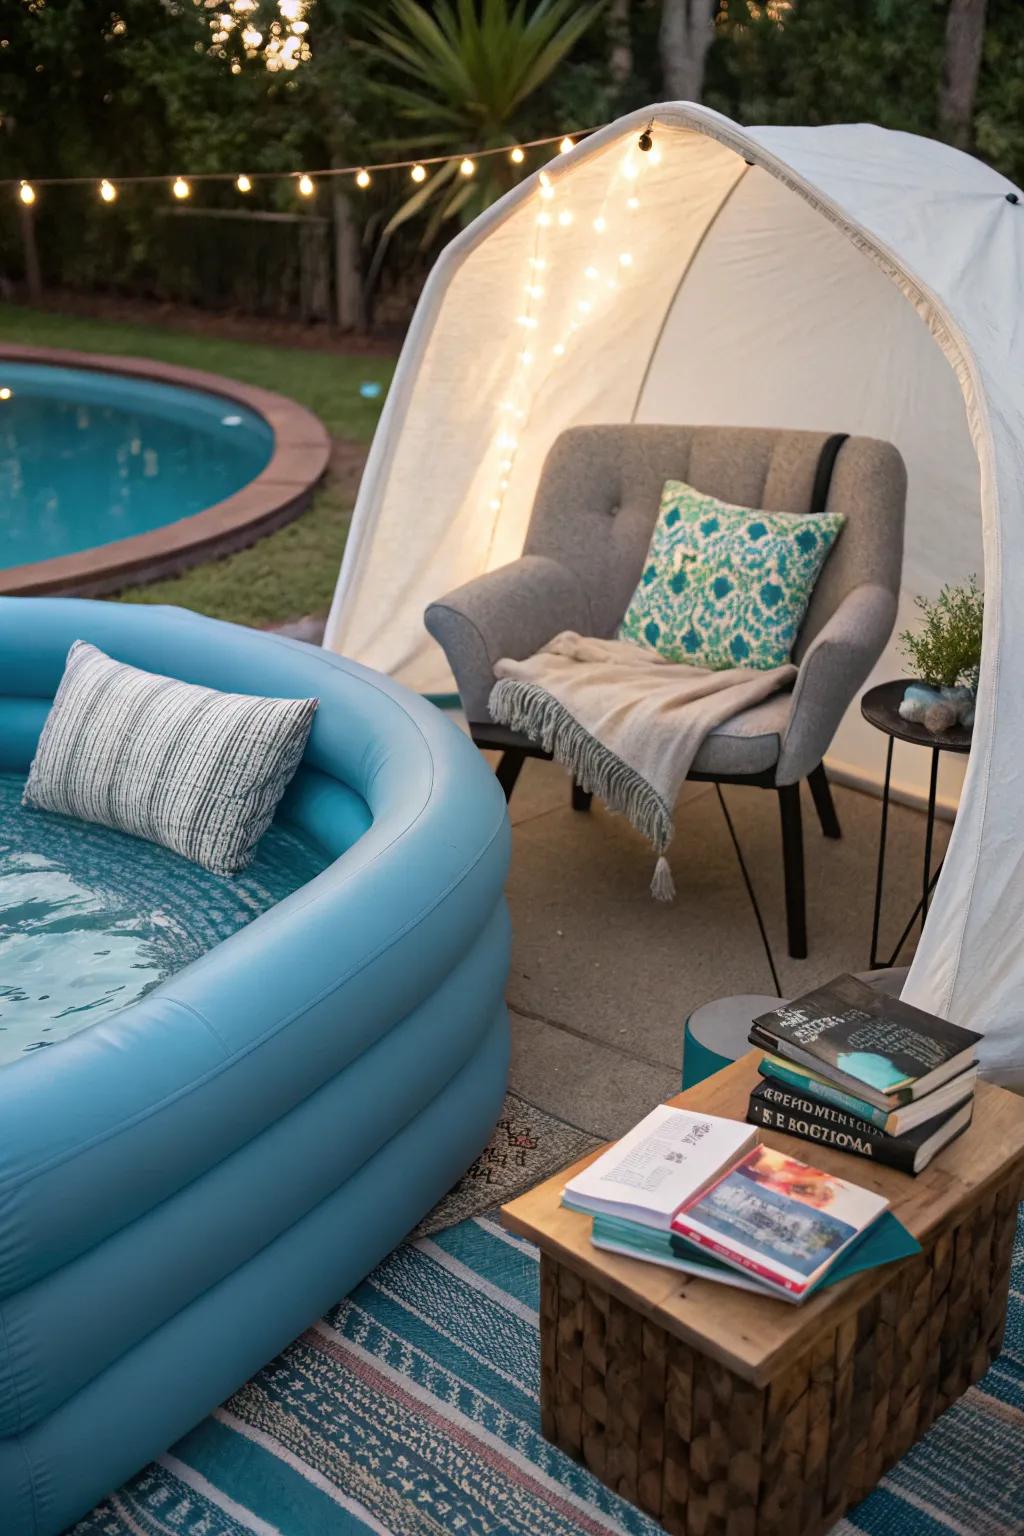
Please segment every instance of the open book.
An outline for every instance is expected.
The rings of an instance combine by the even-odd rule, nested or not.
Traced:
[[[562,1203],[585,1213],[618,1216],[667,1231],[678,1208],[714,1180],[721,1170],[757,1143],[757,1131],[747,1124],[660,1104],[628,1133],[566,1185]]]

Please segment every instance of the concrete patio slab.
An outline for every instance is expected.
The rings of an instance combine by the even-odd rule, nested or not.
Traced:
[[[769,993],[774,989],[762,944],[713,785],[689,785],[678,812],[671,861],[678,894],[673,904],[655,903],[648,890],[654,859],[643,838],[596,803],[588,815],[570,809],[568,777],[555,765],[535,760],[526,763],[512,800],[513,854],[509,890],[514,939],[508,997],[513,1016],[513,1089],[541,1107],[596,1134],[617,1134],[678,1085],[683,1025],[689,1011],[712,998],[743,992]],[[868,963],[880,802],[854,790],[833,788],[844,836],[838,842],[822,839],[809,794],[804,804],[810,958],[795,962],[787,956],[777,801],[772,792],[727,786],[724,793],[763,912],[782,986],[792,996],[844,970],[864,970]],[[894,806],[891,811],[884,942],[893,943],[919,896],[925,817],[910,808]],[[948,840],[947,823],[936,827],[936,859]]]
[[[679,1091],[680,1071],[678,1062],[673,1068],[653,1064],[630,1054],[569,1032],[556,1024],[523,1016],[512,1009],[511,1014],[512,1050],[509,1087],[529,1102],[597,1136],[612,1138],[624,1133],[660,1101]]]

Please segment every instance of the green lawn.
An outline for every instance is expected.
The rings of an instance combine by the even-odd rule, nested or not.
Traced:
[[[366,401],[358,391],[364,381],[388,385],[394,365],[390,358],[337,354],[187,334],[151,326],[67,316],[0,304],[0,340],[143,357],[203,369],[286,394],[315,412],[335,436],[368,444],[383,402],[383,395]],[[267,625],[325,609],[330,603],[341,558],[350,508],[341,487],[328,479],[309,509],[293,523],[238,554],[200,566],[176,578],[126,590],[120,597],[126,601],[172,603],[240,623]]]

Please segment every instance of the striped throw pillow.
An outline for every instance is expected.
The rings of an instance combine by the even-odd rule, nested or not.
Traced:
[[[165,846],[217,874],[233,874],[247,866],[303,756],[318,700],[269,698],[226,693],[140,670],[110,658],[91,644],[77,640],[69,651],[65,671],[42,732],[22,797],[25,805],[105,825]]]

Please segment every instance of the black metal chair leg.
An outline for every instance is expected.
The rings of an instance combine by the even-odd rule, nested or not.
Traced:
[[[583,790],[579,784],[574,781],[572,787],[571,804],[574,811],[585,812],[591,809],[592,794]]]
[[[511,747],[504,750],[497,766],[496,773],[497,780],[503,791],[507,803],[509,802],[524,762],[526,754],[524,750],[516,747]]]
[[[798,784],[777,786],[780,810],[789,955],[795,959],[802,959],[807,957],[806,914],[800,788]]]
[[[841,830],[828,781],[823,765],[819,764],[808,776],[808,782],[823,834],[826,838],[837,839],[841,838]]]

